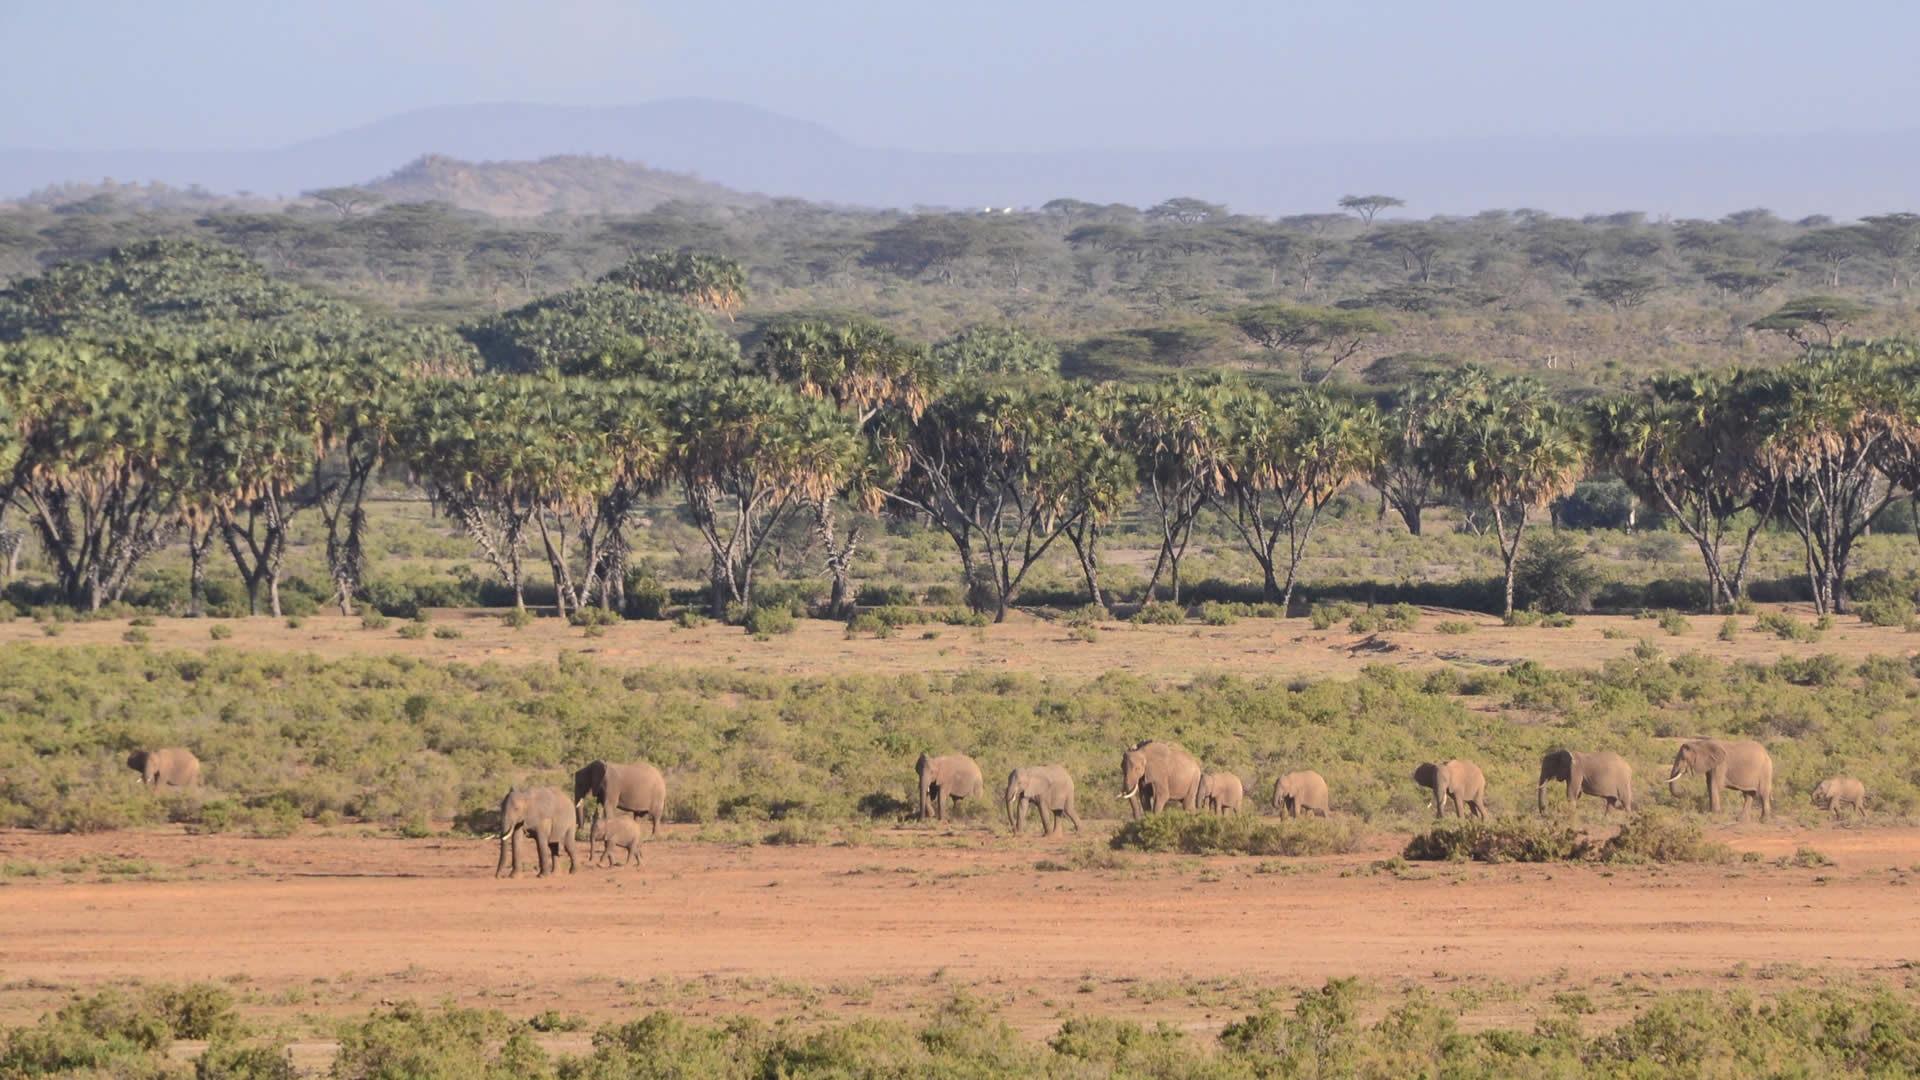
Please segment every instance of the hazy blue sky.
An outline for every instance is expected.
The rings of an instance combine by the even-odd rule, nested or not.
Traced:
[[[274,147],[425,105],[514,100],[572,104],[626,104],[678,95],[734,99],[820,122],[857,141],[932,150],[1248,144],[1309,139],[1541,133],[1757,132],[1913,127],[1920,93],[1920,4],[1909,0],[1623,0],[1579,5],[1562,0],[1132,0],[924,3],[908,0],[632,2],[617,0],[0,0],[0,34],[10,45],[0,80],[0,147]]]

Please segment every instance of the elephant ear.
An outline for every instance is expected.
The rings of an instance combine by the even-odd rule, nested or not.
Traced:
[[[1699,740],[1691,744],[1698,767],[1702,771],[1717,769],[1727,760],[1727,746],[1717,740]]]
[[[1571,772],[1572,753],[1565,749],[1560,749],[1547,754],[1542,758],[1541,774],[1548,779],[1561,780],[1569,779]]]
[[[1433,788],[1437,782],[1438,767],[1434,763],[1426,762],[1418,766],[1413,773],[1413,779],[1416,784]]]

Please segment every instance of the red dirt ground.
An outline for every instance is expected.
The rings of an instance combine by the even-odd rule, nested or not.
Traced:
[[[270,841],[149,831],[76,837],[0,831],[0,1021],[25,1022],[72,991],[128,980],[228,979],[250,1003],[296,1015],[360,1013],[384,1000],[453,998],[528,1015],[550,1007],[603,1020],[661,1004],[695,1015],[742,1011],[819,1016],[907,1008],[961,982],[994,996],[1024,1028],[1044,1032],[1063,1011],[1110,1011],[1216,1027],[1261,988],[1312,985],[1334,975],[1444,986],[1484,982],[1545,988],[1722,980],[1736,969],[1888,974],[1920,958],[1920,908],[1909,882],[1920,875],[1920,830],[1902,827],[1811,830],[1756,825],[1719,827],[1715,837],[1767,861],[1690,867],[1414,865],[1400,874],[1367,871],[1406,840],[1381,832],[1363,855],[1297,860],[1126,855],[1119,868],[1040,871],[1035,861],[1105,850],[1104,836],[1013,839],[983,830],[882,832],[875,846],[759,847],[713,844],[672,829],[648,847],[643,868],[586,869],[549,880],[494,880],[495,844],[454,835],[414,841],[347,832]],[[1806,845],[1834,860],[1820,869],[1774,865]],[[133,876],[102,873],[110,856],[145,860]]]

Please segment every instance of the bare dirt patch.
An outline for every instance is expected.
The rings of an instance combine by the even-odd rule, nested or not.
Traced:
[[[1920,912],[1912,886],[1920,829],[1801,829],[1754,826],[1715,828],[1712,836],[1767,860],[1704,868],[1415,864],[1398,873],[1377,867],[1406,837],[1381,832],[1374,851],[1332,859],[1125,857],[1116,869],[1037,870],[1105,847],[1103,836],[1016,840],[982,830],[898,830],[862,847],[751,847],[703,842],[676,828],[648,847],[644,868],[587,870],[546,880],[494,880],[494,843],[449,835],[414,841],[342,831],[271,841],[150,832],[75,836],[0,832],[0,858],[9,869],[0,893],[0,1020],[24,1022],[69,993],[127,980],[227,980],[253,1004],[295,1017],[363,1012],[383,1001],[452,999],[527,1016],[549,1008],[601,1020],[663,1005],[692,1016],[744,1011],[820,1017],[908,1010],[961,984],[987,995],[1021,1026],[1043,1032],[1069,1012],[1117,1012],[1211,1028],[1258,996],[1349,974],[1381,982],[1545,988],[1724,981],[1730,972],[1787,979],[1803,969],[1892,975],[1920,957]],[[1774,858],[1817,847],[1833,866],[1780,868]]]

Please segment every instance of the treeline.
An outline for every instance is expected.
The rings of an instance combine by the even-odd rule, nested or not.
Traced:
[[[1394,383],[1425,359],[1478,355],[1502,367],[1537,365],[1558,380],[1616,387],[1658,350],[1688,368],[1754,358],[1769,348],[1750,325],[1794,296],[1825,295],[1827,312],[1869,334],[1885,334],[1908,305],[1920,256],[1920,215],[1896,211],[1845,224],[1817,216],[1790,223],[1757,208],[1716,220],[1652,221],[1633,211],[1572,220],[1525,209],[1419,221],[1391,220],[1400,200],[1378,195],[1344,200],[1347,210],[1272,220],[1242,215],[1197,198],[1176,198],[1146,209],[1057,199],[1036,210],[1002,213],[900,213],[831,208],[790,199],[739,203],[672,201],[646,214],[496,218],[439,202],[385,202],[375,192],[346,188],[282,208],[197,197],[169,210],[123,191],[72,192],[70,200],[20,203],[0,215],[0,279],[20,280],[65,261],[96,259],[140,239],[196,239],[241,249],[280,279],[326,289],[414,319],[472,318],[592,281],[639,252],[709,250],[740,261],[760,302],[753,321],[779,311],[859,310],[914,336],[945,337],[975,322],[1017,322],[1063,345],[1067,375],[1138,377],[1192,368],[1300,362],[1289,346],[1243,332],[1231,314],[1250,305],[1282,303],[1372,316],[1352,323],[1364,345],[1340,360],[1373,382]]]
[[[723,257],[685,253],[638,255],[597,282],[452,331],[387,323],[271,278],[236,253],[162,240],[53,270],[0,293],[0,501],[33,531],[67,604],[92,608],[119,601],[145,561],[172,544],[186,545],[197,614],[208,560],[230,558],[256,611],[275,612],[292,521],[309,511],[321,517],[335,604],[350,613],[365,584],[365,495],[383,462],[404,465],[523,604],[529,561],[546,564],[563,617],[592,605],[623,611],[637,507],[665,491],[676,495],[710,551],[709,606],[715,616],[751,612],[770,541],[802,526],[825,557],[832,615],[847,614],[860,508],[934,528],[951,540],[969,604],[1003,618],[1034,569],[1058,549],[1073,552],[1091,603],[1103,607],[1101,540],[1125,511],[1153,523],[1161,543],[1146,595],[1179,601],[1181,560],[1203,514],[1218,518],[1260,569],[1265,599],[1288,606],[1323,509],[1350,485],[1369,484],[1417,536],[1425,509],[1447,500],[1486,511],[1506,569],[1505,611],[1512,615],[1515,567],[1529,528],[1585,475],[1614,474],[1697,542],[1715,606],[1738,603],[1756,531],[1780,524],[1803,539],[1809,587],[1819,611],[1845,610],[1849,553],[1882,508],[1920,486],[1920,354],[1903,342],[1809,344],[1800,360],[1775,369],[1656,377],[1630,393],[1571,404],[1532,379],[1469,365],[1438,369],[1389,394],[1361,395],[1335,384],[1275,388],[1212,372],[1135,385],[1059,378],[1044,344],[1015,329],[980,329],[931,348],[862,318],[774,320],[738,344],[715,321],[745,301],[746,271]],[[1242,317],[1281,335],[1294,313],[1279,306]]]

